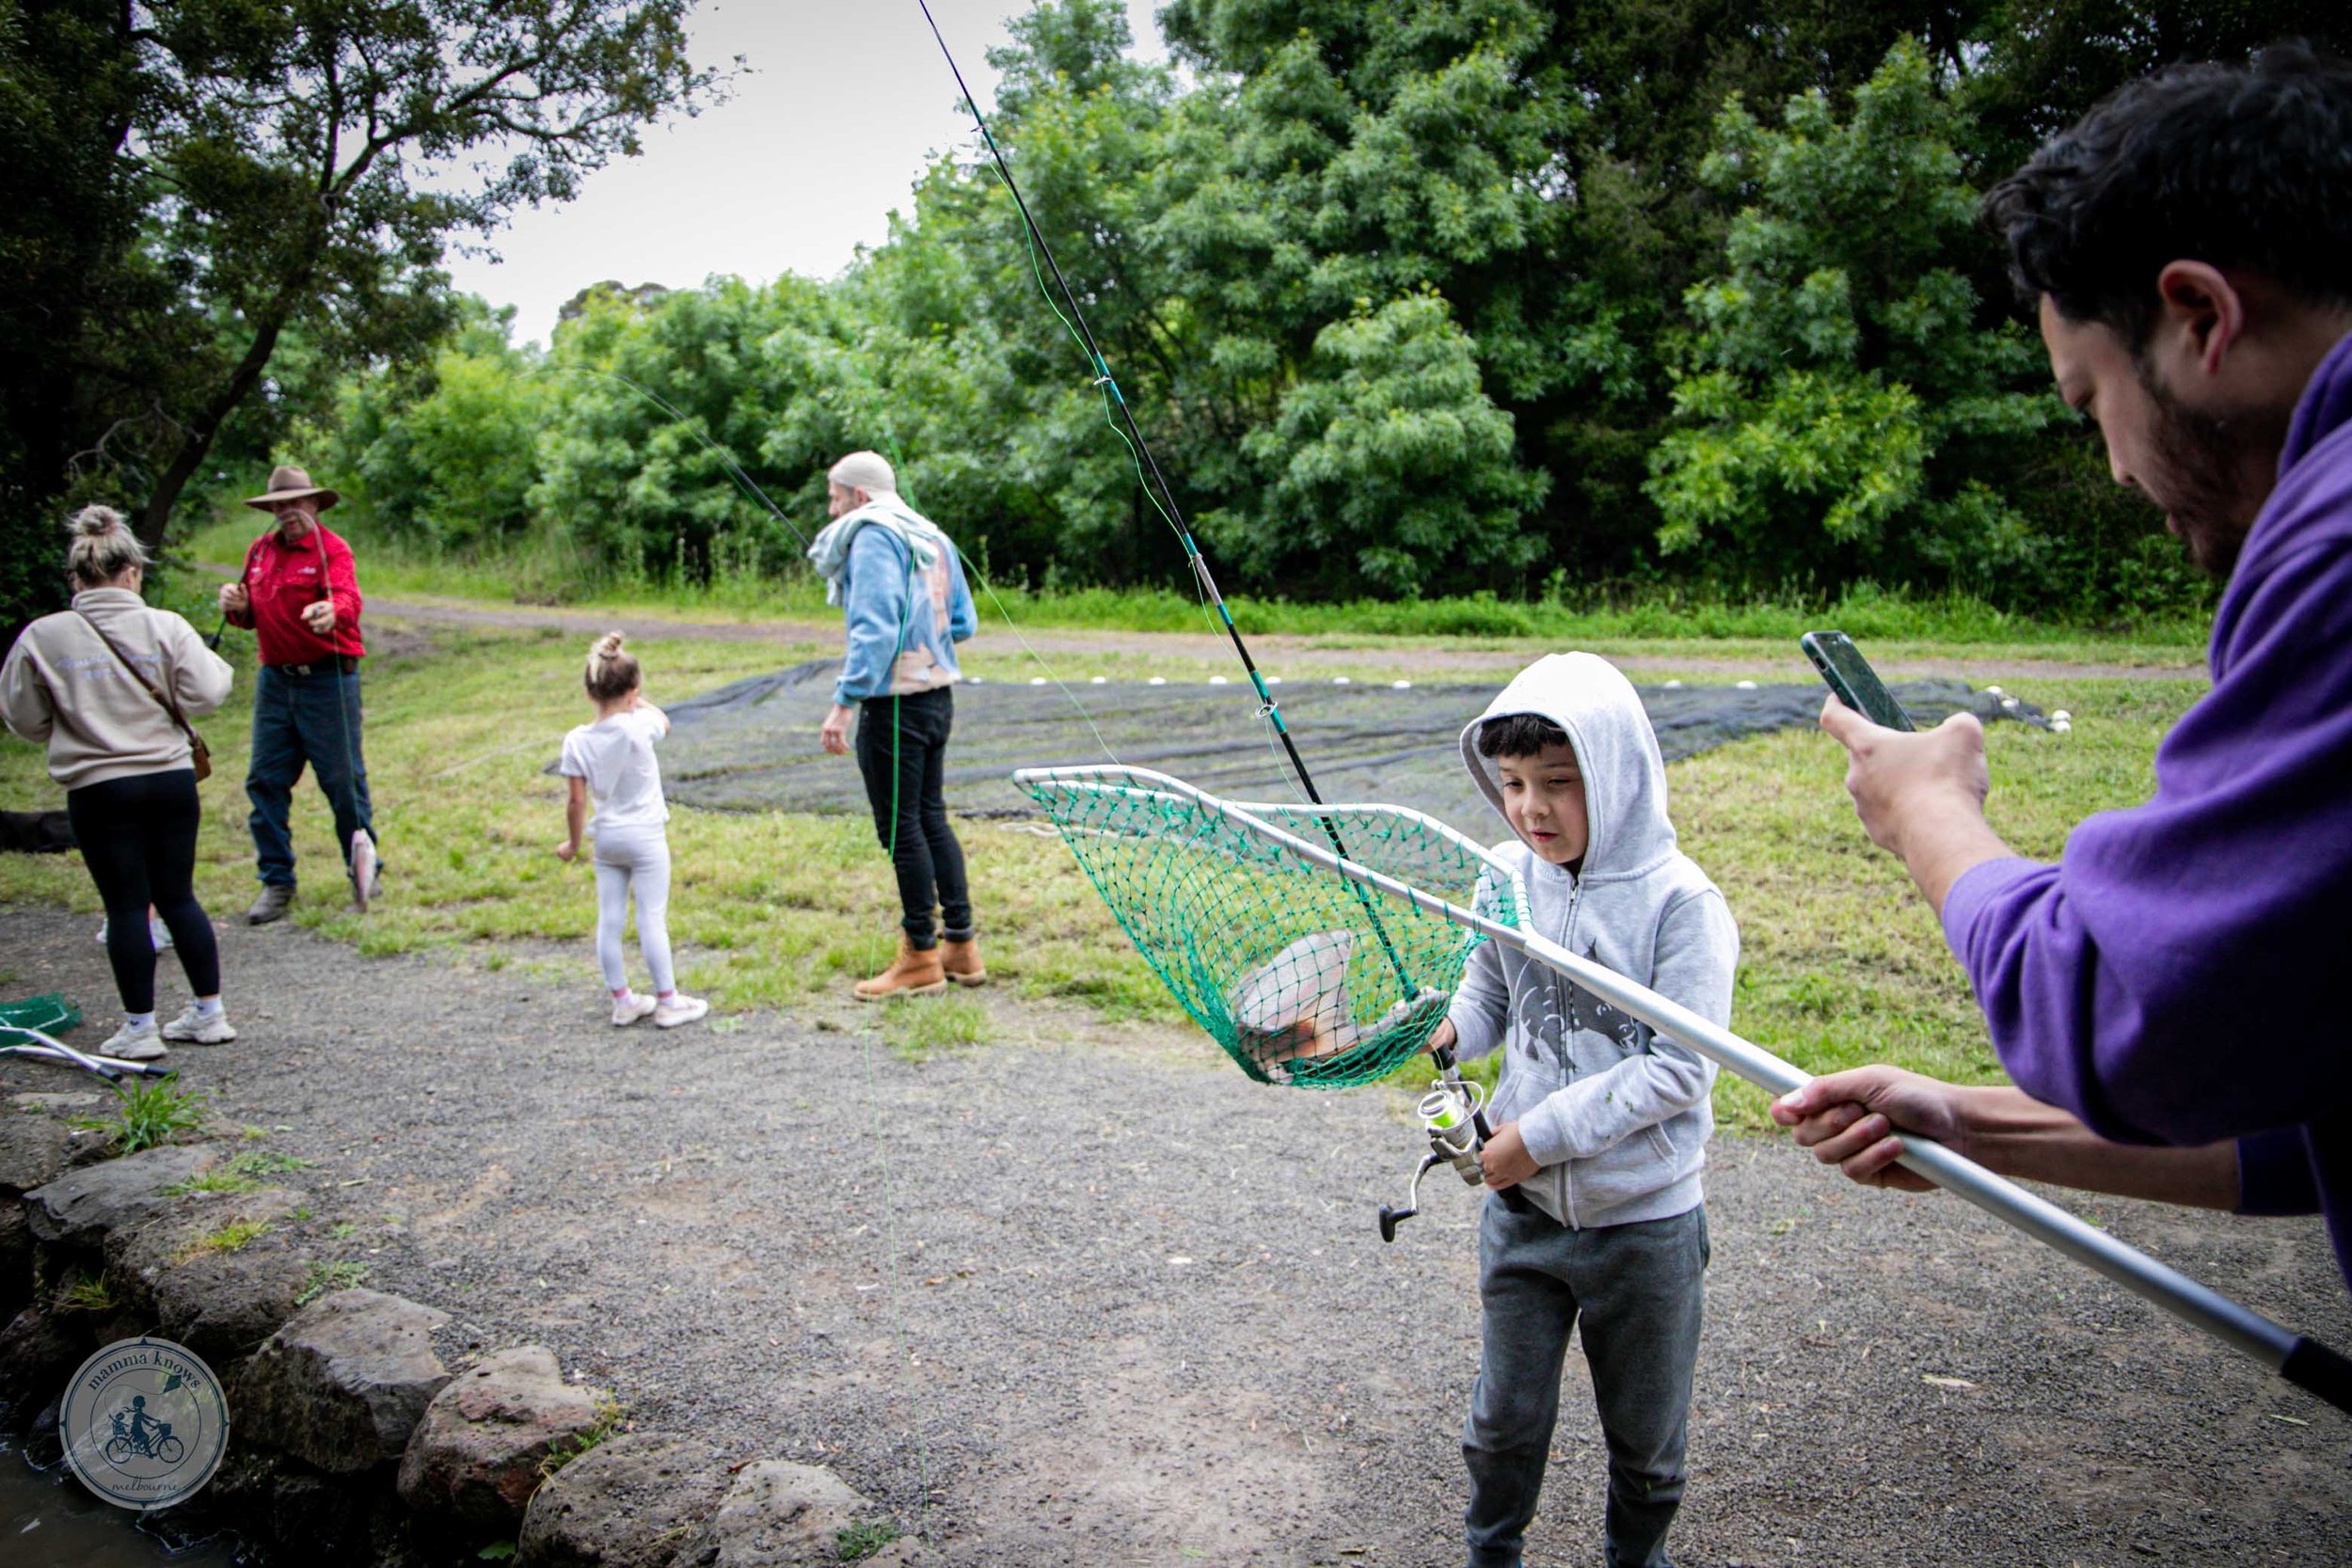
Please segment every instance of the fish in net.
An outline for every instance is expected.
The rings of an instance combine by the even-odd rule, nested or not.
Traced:
[[[1239,813],[1505,926],[1518,925],[1526,901],[1517,872],[1459,833],[1423,814],[1390,805],[1225,802],[1162,773],[1120,765],[1021,770],[1014,783],[1048,816],[1130,940],[1183,1007],[1248,1075],[1263,1082],[1333,1089],[1377,1080],[1424,1050],[1482,934],[1416,907],[1393,905],[1316,865],[1277,838],[1243,826]]]

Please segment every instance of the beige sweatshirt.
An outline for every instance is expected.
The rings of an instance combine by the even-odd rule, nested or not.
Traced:
[[[75,594],[72,610],[38,619],[24,630],[0,667],[0,719],[13,735],[48,747],[47,765],[53,780],[69,790],[110,780],[190,767],[190,743],[161,703],[129,674],[80,611],[100,624],[149,685],[172,694],[190,721],[219,707],[229,692],[233,672],[181,615],[147,607],[137,594],[119,588],[99,588]]]

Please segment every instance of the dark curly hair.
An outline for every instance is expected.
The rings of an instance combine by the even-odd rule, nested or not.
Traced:
[[[1520,713],[1499,716],[1482,723],[1475,745],[1480,755],[1487,758],[1537,756],[1546,747],[1568,745],[1570,739],[1564,730],[1536,713]]]
[[[2029,305],[2047,295],[2069,322],[2105,324],[2137,350],[2157,317],[2156,277],[2168,262],[2185,259],[2260,274],[2314,305],[2352,305],[2352,67],[2296,42],[2266,48],[2246,67],[2198,64],[2172,68],[2120,88],[1987,195],[1983,221],[2010,244],[2012,279]]]

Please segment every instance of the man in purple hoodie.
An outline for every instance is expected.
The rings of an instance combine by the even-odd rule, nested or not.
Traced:
[[[1893,1164],[1904,1130],[1934,1136],[1996,1170],[2059,1184],[2261,1214],[2325,1212],[2338,1260],[2352,1282],[2352,1020],[2343,984],[2352,895],[2352,69],[2284,47],[2244,68],[2181,68],[2125,87],[1988,197],[1987,220],[2009,238],[2017,282],[2035,302],[2060,393],[2102,429],[2116,481],[2143,490],[2201,565],[2227,580],[2211,638],[2212,688],[2160,744],[2153,799],[2078,825],[2056,865],[2018,859],[1984,821],[1987,777],[1980,727],[1964,715],[1916,736],[1878,728],[1833,701],[1820,721],[1850,752],[1849,787],[1869,837],[1905,861],[1968,974],[2014,1088],[1961,1088],[1881,1066],[1825,1075],[1776,1103],[1773,1114],[1820,1157],[1867,1182],[1918,1190],[1926,1184]]]

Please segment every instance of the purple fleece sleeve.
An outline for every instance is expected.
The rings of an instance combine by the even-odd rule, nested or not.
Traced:
[[[2352,1101],[2352,1053],[2344,1050],[2344,942],[2352,855],[2352,553],[2336,541],[2268,561],[2255,581],[2235,584],[2217,635],[2217,683],[2163,741],[2156,761],[2157,793],[2144,805],[2092,816],[2077,827],[2057,866],[2010,859],[1974,867],[1952,887],[1942,914],[1947,939],[1968,974],[2002,1062],[2020,1087],[2118,1141],[2193,1146],[2294,1125]]]

